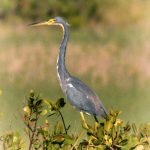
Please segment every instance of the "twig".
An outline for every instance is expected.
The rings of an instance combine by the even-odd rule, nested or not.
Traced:
[[[36,113],[36,119],[35,117],[36,120],[34,126],[32,130],[32,134],[30,138],[29,149],[30,150],[31,150],[34,138],[34,137],[36,130],[37,125],[38,113]]]
[[[82,131],[79,135],[75,142],[71,148],[71,150],[75,149],[74,148],[77,144],[82,136],[84,131]]]
[[[65,131],[66,135],[67,134],[67,130],[68,130],[70,126],[67,128],[66,127],[64,119],[62,114],[59,109],[58,111],[61,117]]]

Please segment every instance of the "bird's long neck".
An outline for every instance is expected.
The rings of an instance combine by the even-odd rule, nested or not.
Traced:
[[[69,37],[69,33],[68,29],[69,30],[67,25],[63,24],[61,24],[61,26],[63,30],[63,39],[60,46],[59,53],[57,61],[57,69],[58,77],[62,88],[62,85],[65,85],[66,81],[70,75],[69,74],[66,68],[65,63],[65,57],[67,44]]]

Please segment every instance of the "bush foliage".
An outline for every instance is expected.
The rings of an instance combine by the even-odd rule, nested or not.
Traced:
[[[92,124],[88,124],[85,127],[85,122],[81,122],[83,129],[82,133],[72,134],[67,132],[72,127],[66,125],[61,110],[65,106],[65,102],[63,98],[58,99],[55,103],[48,100],[43,99],[39,96],[35,95],[32,90],[29,95],[26,99],[26,104],[23,108],[23,121],[25,125],[25,132],[29,140],[30,141],[26,142],[24,138],[17,132],[12,131],[1,136],[1,141],[4,150],[16,150],[25,149],[32,150],[30,149],[37,150],[47,150],[60,149],[82,150],[86,149],[93,150],[95,149],[100,150],[119,150],[126,149],[133,150],[133,149],[137,150],[150,149],[150,124],[144,124],[138,129],[135,124],[126,123],[122,120],[117,117],[121,113],[118,111],[110,111],[108,117],[99,123],[95,122]],[[60,116],[60,121],[55,123],[54,127],[50,126],[49,118],[53,115]],[[83,132],[86,132],[86,137],[82,136]],[[24,143],[27,143],[28,143],[26,148]]]
[[[79,0],[75,1],[65,0],[59,1],[61,0],[45,0],[44,2],[39,0],[15,0],[11,1],[7,0],[1,0],[0,5],[1,5],[0,12],[0,18],[3,16],[9,16],[16,15],[23,19],[40,20],[47,19],[56,16],[62,16],[66,18],[70,21],[68,22],[74,26],[85,25],[90,24],[90,22],[98,22],[110,24],[122,24],[131,23],[137,20],[140,16],[143,11],[143,4],[147,5],[146,4],[146,1],[136,0],[138,1],[130,0],[125,0],[127,1],[119,0],[113,0],[115,1],[109,0]]]

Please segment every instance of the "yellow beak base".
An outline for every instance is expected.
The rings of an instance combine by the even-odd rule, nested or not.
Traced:
[[[34,23],[29,26],[38,26],[49,25],[53,25],[55,23],[55,19],[50,19],[49,21],[38,23]]]

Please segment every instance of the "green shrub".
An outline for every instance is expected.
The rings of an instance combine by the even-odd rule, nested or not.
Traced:
[[[39,96],[35,95],[32,90],[29,95],[26,99],[26,104],[23,108],[23,121],[25,125],[25,132],[29,140],[28,145],[28,149],[41,150],[45,150],[62,149],[82,150],[86,149],[93,150],[93,149],[100,150],[118,150],[127,149],[131,150],[136,149],[134,150],[150,149],[150,124],[145,124],[141,126],[137,129],[136,125],[134,124],[125,123],[124,121],[118,118],[120,112],[111,110],[109,113],[108,117],[101,122],[100,123],[96,122],[92,125],[87,124],[85,127],[85,122],[82,122],[83,130],[75,136],[75,134],[68,134],[68,130],[70,129],[70,126],[66,126],[63,115],[62,116],[61,109],[65,106],[65,102],[63,98],[58,99],[55,103],[51,101],[43,99]],[[19,150],[24,148],[25,139],[17,132],[12,131],[12,132],[3,134],[0,139],[3,144],[3,149],[15,150]],[[48,118],[53,115],[60,116],[60,121],[55,123],[54,127],[51,127]],[[86,132],[87,137],[83,138],[82,136],[83,132]],[[41,122],[43,117],[46,118]]]

